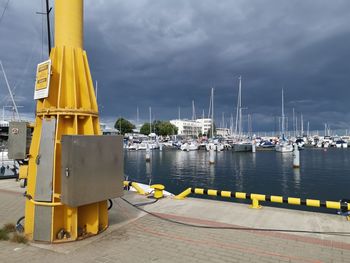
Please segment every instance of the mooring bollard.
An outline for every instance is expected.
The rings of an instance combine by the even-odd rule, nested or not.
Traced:
[[[212,147],[209,151],[209,164],[214,164],[215,163],[215,159],[214,150]]]
[[[146,157],[145,155],[146,162],[150,162],[150,149],[148,144],[147,143],[146,153]]]
[[[293,159],[293,168],[299,168],[300,166],[300,153],[298,147],[298,145],[296,144],[294,144]]]
[[[253,209],[259,209],[263,207],[259,204],[259,200],[257,199],[252,199],[252,203],[249,207]]]
[[[252,153],[255,153],[256,151],[256,146],[255,139],[252,143]]]
[[[154,189],[154,193],[153,197],[156,199],[159,199],[163,197],[163,190],[165,189],[164,185],[158,184],[153,184],[155,185],[151,185],[150,188]]]

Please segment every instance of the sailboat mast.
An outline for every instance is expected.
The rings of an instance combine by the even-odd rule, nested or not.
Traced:
[[[196,118],[195,107],[194,100],[192,100],[192,120],[194,121]]]
[[[303,120],[303,116],[301,113],[301,136],[304,136],[304,126],[303,123],[304,125]]]
[[[285,123],[284,125],[285,120],[284,117],[285,119],[284,110],[284,92],[282,88],[282,118],[281,122],[282,122],[281,124],[282,136],[284,136],[284,132],[285,126],[284,127]]]
[[[48,42],[48,54],[50,55],[52,45],[51,42],[51,38],[50,21],[50,13],[52,9],[52,8],[49,7],[49,0],[46,0],[46,12],[47,26]]]
[[[238,125],[239,113],[239,109],[240,95],[241,81],[241,77],[239,77],[239,85],[238,96],[237,101],[236,116],[235,130],[235,134],[239,133],[238,132]]]
[[[208,114],[208,118],[211,118],[211,114],[212,100],[212,94],[211,92],[209,107]]]
[[[242,78],[240,75],[239,80],[239,94],[238,101],[239,117],[238,127],[239,133],[239,138],[243,137],[242,136],[242,92],[241,88],[242,82]]]
[[[224,112],[222,112],[222,128],[225,128],[225,121]]]
[[[296,137],[295,122],[295,110],[293,107],[293,112],[292,121],[293,129],[294,137]]]
[[[13,94],[12,92],[9,84],[8,81],[5,71],[2,64],[1,60],[0,59],[0,64],[5,80],[10,96],[11,100],[13,104],[14,110],[19,121],[20,119],[20,118],[17,106],[14,99]]]
[[[150,128],[150,135],[152,132],[152,125],[151,121],[152,123],[151,112],[151,107],[149,107],[149,113],[150,121],[149,122],[150,126],[149,124]]]
[[[212,88],[211,93],[211,99],[212,99],[211,101],[212,111],[211,110],[212,115],[211,132],[212,134],[211,133],[212,137],[211,135],[212,139],[214,136],[213,137],[214,133],[214,88]]]

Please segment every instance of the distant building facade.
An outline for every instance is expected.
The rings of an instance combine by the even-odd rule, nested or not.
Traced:
[[[195,137],[199,135],[202,131],[202,127],[201,124],[196,121],[188,120],[182,120],[176,119],[178,120],[170,120],[170,123],[176,126],[178,130],[178,135],[191,137],[195,136]]]
[[[204,135],[204,134],[208,135],[208,131],[211,127],[212,123],[212,119],[210,118],[200,118],[202,119],[198,119],[195,121],[201,125],[201,134]]]
[[[201,134],[207,134],[209,129],[211,128],[211,119],[207,118],[202,118],[204,119],[190,120],[185,120],[187,119],[182,120],[178,119],[174,120],[170,120],[170,123],[174,125],[178,128],[178,135],[185,136],[197,136]]]

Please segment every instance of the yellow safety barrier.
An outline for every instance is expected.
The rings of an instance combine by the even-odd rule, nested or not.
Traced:
[[[248,199],[252,200],[251,208],[261,208],[259,202],[262,201],[276,203],[284,203],[292,205],[297,205],[313,207],[324,207],[324,208],[341,210],[342,212],[346,211],[350,211],[350,202],[346,201],[324,201],[313,199],[304,199],[293,197],[287,197],[270,195],[256,194],[252,194],[241,192],[222,191],[218,190],[197,188],[188,188],[176,196],[175,195],[175,199],[183,199],[191,194],[196,194],[212,196],[218,196],[227,198]]]
[[[185,198],[186,197],[191,194],[192,188],[188,188],[181,193],[175,196],[175,200],[176,199],[180,200]]]
[[[125,181],[123,183],[125,188],[126,187],[133,187],[139,194],[144,195],[149,194],[143,190],[136,182]]]

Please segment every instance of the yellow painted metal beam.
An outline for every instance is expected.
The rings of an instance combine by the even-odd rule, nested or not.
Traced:
[[[25,215],[25,233],[30,240],[34,238],[34,222],[38,206],[52,206],[52,221],[47,223],[51,225],[51,236],[49,242],[56,242],[58,237],[57,233],[63,229],[69,233],[70,238],[58,241],[70,241],[99,233],[108,227],[108,220],[107,201],[100,202],[73,208],[60,204],[61,184],[61,135],[100,135],[99,114],[86,52],[83,49],[83,0],[55,0],[55,47],[51,50],[50,57],[52,64],[51,68],[50,87],[48,97],[37,100],[36,115],[32,140],[30,150],[28,169],[28,175],[27,194],[34,197],[36,189],[37,164],[36,159],[39,154],[39,147],[42,135],[43,121],[50,119],[55,121],[56,125],[54,144],[52,189],[47,189],[53,193],[51,202],[38,202],[38,200],[26,200]]]
[[[301,203],[301,202],[300,198],[296,198],[290,197],[288,199],[288,204],[296,205],[300,205]]]
[[[326,201],[326,208],[335,209],[340,209],[341,207],[341,206],[340,202],[328,201]]]
[[[185,198],[189,195],[191,194],[191,188],[188,188],[186,189],[182,192],[179,194],[175,196],[175,199],[180,200]]]
[[[241,199],[246,199],[246,193],[240,192],[236,192],[235,195],[236,198]]]
[[[283,197],[281,196],[272,196],[270,197],[271,201],[272,202],[279,203],[283,203]]]
[[[70,47],[79,48],[83,49],[83,0],[56,0],[55,3],[55,47],[63,46]]]
[[[231,196],[231,192],[229,191],[221,191],[221,195],[222,197],[226,197],[230,198]]]
[[[306,201],[306,205],[309,206],[316,207],[320,207],[320,200],[308,199]]]

